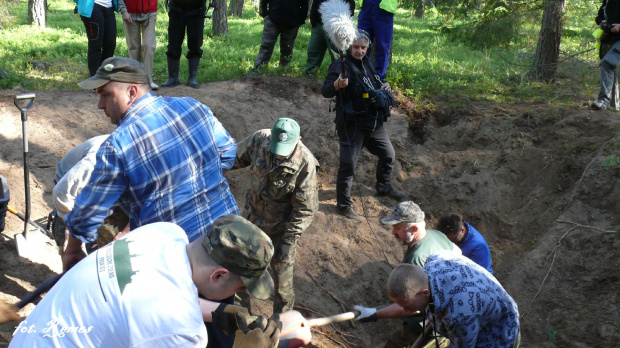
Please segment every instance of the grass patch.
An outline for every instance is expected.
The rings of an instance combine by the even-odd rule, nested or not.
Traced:
[[[456,20],[448,22],[434,9],[429,9],[425,19],[412,19],[410,10],[400,9],[395,17],[392,64],[388,71],[388,78],[392,85],[408,96],[417,100],[425,100],[447,95],[467,99],[484,99],[502,102],[553,102],[571,104],[591,97],[596,93],[599,78],[597,53],[593,51],[577,54],[592,47],[591,32],[596,28],[593,19],[600,4],[585,0],[569,0],[565,20],[558,78],[550,83],[529,81],[527,77],[536,47],[541,14],[531,14],[531,20],[524,22],[513,44],[502,47],[476,48],[459,37],[458,32],[445,29],[460,25]],[[14,24],[0,28],[0,88],[20,88],[30,90],[78,89],[76,83],[88,77],[86,58],[87,44],[84,26],[78,15],[73,14],[74,3],[69,0],[49,1],[48,28],[40,29],[26,25],[27,0],[11,6]],[[233,79],[243,76],[252,68],[261,41],[263,22],[249,1],[241,18],[229,18],[229,36],[214,36],[211,30],[211,21],[207,22],[204,33],[204,53],[198,75],[200,83]],[[310,36],[310,25],[308,21],[299,31],[291,64],[283,69],[278,67],[279,48],[276,44],[270,64],[262,73],[268,75],[303,76],[306,63],[306,50]],[[154,61],[154,80],[160,84],[167,79],[166,54],[168,17],[163,1],[160,1],[156,30],[158,44]],[[117,19],[118,34],[115,55],[128,56],[122,20],[118,14]],[[330,60],[328,54],[318,72],[319,80],[326,75]],[[180,75],[183,82],[187,77],[187,64],[182,58]],[[34,68],[32,63],[37,61],[47,64],[47,69],[41,70]],[[184,55],[188,48],[184,45]]]

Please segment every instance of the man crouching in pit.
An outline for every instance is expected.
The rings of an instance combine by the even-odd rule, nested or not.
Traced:
[[[219,301],[245,289],[259,299],[267,299],[273,293],[273,282],[267,268],[273,254],[273,246],[268,236],[252,223],[237,215],[225,215],[215,220],[209,232],[189,244],[187,234],[178,225],[162,222],[145,225],[87,256],[63,276],[32,312],[16,329],[9,347],[205,347],[208,342],[203,313],[199,301],[199,294],[211,301]],[[281,326],[278,317],[250,317],[248,313],[227,311],[225,303],[212,313],[214,322],[235,332],[234,348],[264,348],[277,346]]]

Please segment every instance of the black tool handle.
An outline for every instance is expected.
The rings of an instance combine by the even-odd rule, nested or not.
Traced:
[[[46,292],[54,286],[58,281],[66,272],[63,272],[52,277],[47,280],[38,287],[38,288],[24,296],[21,301],[20,301],[15,305],[18,309],[22,309],[24,307],[28,304],[32,302],[43,293]]]

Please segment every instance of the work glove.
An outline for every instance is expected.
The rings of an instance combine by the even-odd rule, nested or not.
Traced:
[[[363,307],[359,305],[355,305],[354,308],[355,310],[360,312],[360,316],[359,314],[355,319],[363,323],[372,322],[376,322],[377,320],[376,314],[377,310],[376,308],[371,308]]]
[[[279,249],[279,253],[277,257],[277,262],[282,262],[288,259],[290,253],[293,246],[291,244],[281,243],[280,242]]]
[[[247,320],[250,316],[248,309],[244,307],[231,304],[221,303],[215,311],[212,312],[212,323],[217,326],[227,335],[232,337],[238,329],[236,315],[238,314]]]
[[[257,318],[253,323],[249,324],[244,316],[238,313],[236,316],[238,329],[235,334],[235,339],[233,344],[233,348],[276,348],[278,345],[280,333],[282,325],[277,314],[268,319],[266,315]]]

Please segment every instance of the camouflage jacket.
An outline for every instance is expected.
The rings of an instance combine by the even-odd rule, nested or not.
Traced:
[[[281,235],[283,243],[294,244],[305,229],[309,226],[318,207],[317,170],[318,162],[306,146],[300,140],[293,153],[288,159],[279,161],[270,150],[271,129],[263,129],[254,133],[238,144],[237,153],[233,169],[249,167],[251,175],[251,187],[247,194],[244,206],[244,214],[248,220],[254,223],[270,236]]]

